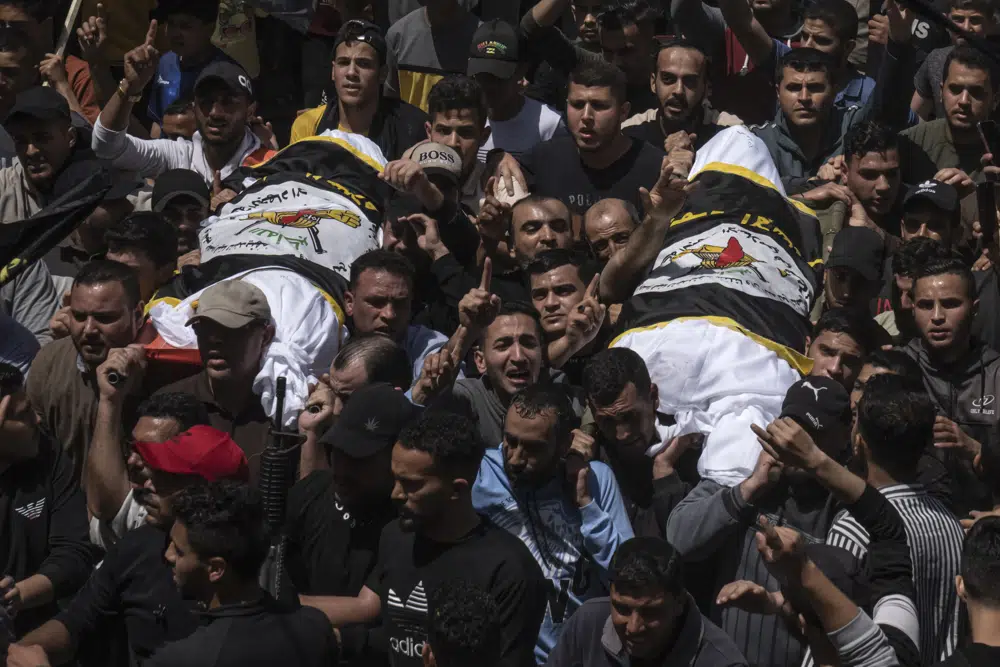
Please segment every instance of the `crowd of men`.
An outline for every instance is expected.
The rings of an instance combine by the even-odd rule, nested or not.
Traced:
[[[68,1],[0,0],[0,227],[49,215],[81,181],[100,170],[112,180],[96,207],[38,261],[0,273],[0,638],[9,667],[334,665],[472,667],[1000,666],[1000,214],[979,206],[985,189],[1000,176],[989,142],[1000,96],[1000,64],[972,37],[1000,37],[999,0],[938,0],[934,9],[965,32],[950,32],[903,0],[324,0],[296,3],[231,0],[84,0],[67,44],[56,47]],[[378,231],[358,257],[322,245],[318,225],[360,225],[358,216],[330,220],[305,207],[277,225],[329,262],[344,290],[326,299],[337,319],[333,362],[310,378],[297,419],[285,424],[262,380],[280,359],[309,356],[283,339],[285,304],[234,268],[220,280],[214,225],[288,147],[327,142],[357,153],[349,137],[362,136],[385,161],[372,162],[385,197],[368,206]],[[178,303],[175,287],[204,284],[181,327],[196,341],[195,359],[153,351],[154,319]],[[703,225],[728,216],[748,231],[719,245]],[[271,468],[279,443],[294,476],[282,489]],[[303,150],[285,161],[304,178],[320,173]],[[290,26],[278,5],[306,7],[311,24]],[[767,165],[756,171],[724,156],[756,151]],[[772,268],[799,288],[761,287]],[[766,232],[787,246],[753,241]]]

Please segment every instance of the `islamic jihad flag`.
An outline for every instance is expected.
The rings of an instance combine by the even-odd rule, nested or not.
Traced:
[[[693,180],[696,185],[683,210],[672,221],[662,248],[649,274],[622,311],[625,330],[654,326],[681,318],[704,318],[801,352],[809,331],[808,315],[821,281],[822,257],[819,224],[812,212],[804,205],[789,199],[771,181],[748,169],[728,163],[716,162],[704,165]]]
[[[29,219],[7,224],[0,224],[0,286],[5,285],[15,279],[30,265],[41,258],[82,224],[98,205],[112,186],[111,171],[95,160],[83,160],[69,165],[58,178],[53,188],[55,200]]]
[[[359,255],[378,247],[385,184],[377,177],[385,161],[377,146],[368,139],[330,130],[325,135],[294,143],[263,163],[244,170],[226,180],[240,180],[245,188],[240,194],[204,223],[200,232],[201,266],[185,270],[173,283],[158,291],[156,298],[182,299],[206,286],[250,269],[268,266],[286,268],[302,275],[341,304],[350,266]]]

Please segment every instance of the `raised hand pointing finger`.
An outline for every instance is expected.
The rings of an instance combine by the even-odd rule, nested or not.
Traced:
[[[491,258],[487,257],[484,262],[480,288],[488,292],[490,291],[492,275],[492,262]]]

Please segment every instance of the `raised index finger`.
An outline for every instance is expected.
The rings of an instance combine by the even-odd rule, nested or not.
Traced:
[[[491,280],[492,276],[492,261],[488,256],[484,262],[480,288],[488,292],[490,291]]]
[[[586,290],[585,298],[592,298],[596,300],[598,297],[599,291],[600,273],[596,273],[591,280]]]
[[[158,23],[156,19],[150,20],[150,23],[147,32],[146,39],[144,44],[147,46],[153,46],[157,35]]]

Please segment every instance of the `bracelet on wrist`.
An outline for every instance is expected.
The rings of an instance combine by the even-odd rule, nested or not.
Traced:
[[[141,90],[138,94],[132,94],[129,89],[129,83],[126,79],[122,79],[119,83],[117,90],[121,97],[130,103],[134,104],[140,101],[142,96]]]

